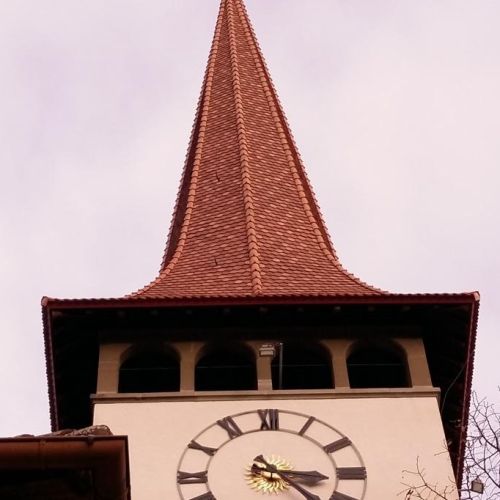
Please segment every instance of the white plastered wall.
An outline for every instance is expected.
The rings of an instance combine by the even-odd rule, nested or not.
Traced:
[[[403,474],[403,470],[415,470],[417,458],[426,472],[428,481],[445,487],[451,484],[453,474],[448,455],[445,451],[445,439],[435,396],[417,397],[398,397],[296,400],[230,401],[124,402],[108,403],[96,403],[94,411],[94,424],[107,424],[115,435],[129,435],[132,496],[133,500],[179,500],[176,481],[176,473],[180,458],[188,443],[202,430],[217,420],[225,416],[259,408],[275,408],[295,411],[314,416],[328,423],[349,437],[360,453],[367,471],[367,487],[364,500],[396,500],[405,497],[401,493],[405,488],[402,482],[418,482],[418,478]],[[292,492],[276,496],[263,495],[248,489],[248,498],[238,495],[238,500],[255,500],[260,498],[302,499],[300,494]],[[217,500],[234,500],[230,498],[217,498]]]

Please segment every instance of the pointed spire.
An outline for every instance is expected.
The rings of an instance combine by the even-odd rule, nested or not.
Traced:
[[[170,232],[159,277],[150,284],[131,296],[147,298],[237,296],[378,294],[382,292],[363,283],[342,268],[336,256],[307,178],[298,152],[264,61],[242,0],[222,0]]]

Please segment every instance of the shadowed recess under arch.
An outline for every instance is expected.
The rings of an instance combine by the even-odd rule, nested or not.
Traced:
[[[253,390],[257,389],[257,378],[255,360],[255,355],[250,349],[240,344],[231,344],[229,345],[214,345],[210,346],[203,352],[196,365],[195,374],[195,390],[200,391],[220,391],[243,390]]]
[[[334,387],[331,359],[329,351],[321,345],[315,342],[286,342],[282,344],[283,353],[282,382],[281,388],[279,382],[280,363],[279,348],[277,354],[274,358],[271,365],[272,373],[272,381],[273,389],[330,389]]]
[[[175,392],[180,390],[180,368],[177,354],[173,351],[166,349],[156,348],[158,349],[147,348],[149,349],[141,349],[131,354],[120,366],[118,392],[127,393]]]
[[[372,342],[366,343],[361,342],[355,345],[347,359],[347,366],[350,388],[393,388],[410,387],[406,356],[402,350],[394,344]]]

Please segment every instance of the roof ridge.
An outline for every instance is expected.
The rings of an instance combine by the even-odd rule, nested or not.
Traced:
[[[253,197],[249,167],[249,159],[248,155],[244,115],[242,102],[239,72],[237,59],[238,55],[233,17],[234,12],[231,0],[227,1],[229,46],[230,54],[232,80],[236,115],[237,133],[241,165],[245,218],[250,261],[250,268],[252,279],[252,288],[254,293],[259,294],[262,292],[261,270],[258,245],[256,236]]]
[[[244,20],[243,26],[250,48],[259,76],[265,88],[265,93],[282,146],[286,155],[290,170],[307,218],[311,224],[315,236],[319,246],[326,258],[340,271],[357,283],[372,290],[381,292],[382,290],[367,284],[349,272],[340,264],[319,211],[316,215],[320,218],[322,225],[321,229],[312,210],[295,162],[294,153],[297,161],[302,170],[303,179],[308,185],[310,195],[314,198],[312,189],[308,182],[302,162],[288,125],[287,121],[278,99],[277,93],[272,82],[253,29],[245,7],[241,0],[236,0],[235,3],[240,15]],[[288,140],[292,142],[294,151],[290,148]],[[281,120],[285,120],[286,128],[282,124]],[[317,209],[317,203],[313,204]]]
[[[184,211],[184,218],[180,230],[174,253],[168,261],[169,245],[173,239],[173,235],[177,210],[174,210],[174,214],[163,260],[159,275],[147,285],[132,293],[125,296],[125,298],[133,297],[147,291],[169,274],[178,261],[180,257],[186,241],[188,229],[193,209],[198,177],[199,168],[205,135],[207,120],[208,110],[211,94],[214,71],[215,61],[219,45],[222,22],[223,6],[224,2],[222,2],[220,7],[215,29],[211,50],[209,55],[207,67],[198,106],[197,119],[199,115],[199,123],[198,134],[195,134],[196,124],[196,118],[192,133],[192,140],[198,139],[196,145],[194,153],[194,158],[186,204]],[[183,174],[177,198],[176,205],[180,204],[184,178],[186,175],[190,156],[188,152],[185,163]],[[190,150],[192,145],[191,143],[188,150]]]
[[[261,80],[266,89],[265,94],[270,108],[274,123],[279,135],[281,144],[286,155],[287,162],[289,167],[306,216],[313,227],[313,231],[320,247],[327,257],[335,259],[334,253],[330,252],[326,246],[314,215],[311,210],[309,203],[296,167],[292,152],[287,140],[288,127],[283,127],[279,116],[284,114],[278,107],[273,96],[277,94],[268,77],[269,73],[263,62],[263,57],[259,52],[259,48],[255,48],[256,42],[256,38],[251,26],[246,10],[241,3],[237,1],[238,7],[243,14],[245,34],[248,40],[254,42],[249,45]]]
[[[245,5],[242,0],[235,0],[238,9],[244,20],[243,26],[248,40],[252,42],[249,46],[262,82],[271,91],[266,93],[266,97],[271,108],[274,108],[273,116],[285,153],[289,153],[293,162],[294,155],[301,169],[302,177],[308,188],[312,203],[305,192],[301,182],[294,163],[293,166],[292,175],[294,172],[298,175],[293,175],[302,203],[307,206],[314,220],[314,224],[321,234],[321,239],[327,250],[337,259],[336,251],[333,245],[317,203],[312,187],[308,179],[307,174],[289,124],[279,99],[278,93],[275,87],[250,19]],[[317,216],[321,223],[321,227],[318,223],[311,209],[311,204],[314,208]],[[306,196],[302,199],[301,193]],[[290,147],[289,142],[294,147]],[[309,217],[306,210],[306,215]]]

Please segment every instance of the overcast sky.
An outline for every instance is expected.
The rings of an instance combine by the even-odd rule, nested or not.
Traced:
[[[4,409],[0,413],[0,435],[48,432],[49,426],[40,304],[42,295],[62,298],[122,296],[141,287],[157,276],[218,9],[218,0],[0,0],[0,383]],[[479,393],[498,400],[500,340],[500,267],[499,263],[500,176],[500,1],[489,0],[246,0],[251,17],[336,248],[345,267],[367,282],[393,292],[461,292],[479,290],[482,295],[474,383]]]

